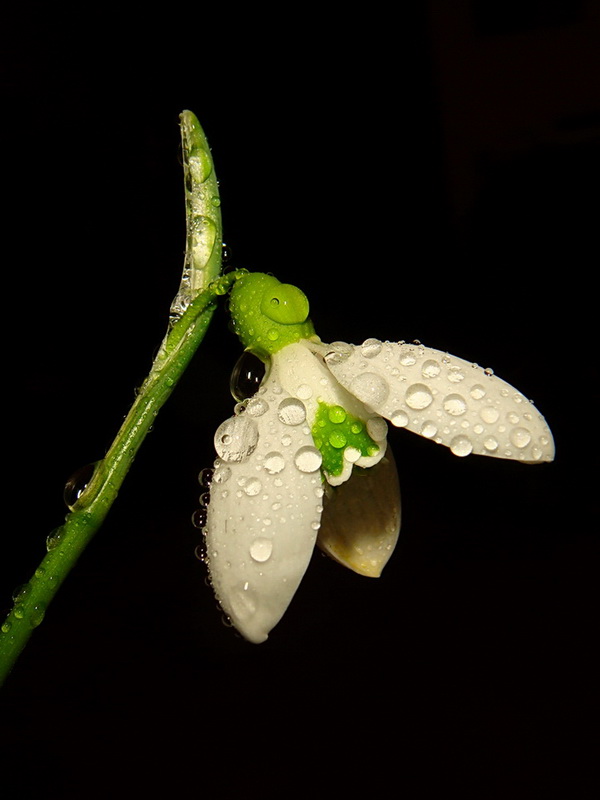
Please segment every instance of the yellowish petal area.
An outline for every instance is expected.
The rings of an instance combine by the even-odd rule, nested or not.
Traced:
[[[350,479],[331,491],[324,509],[317,541],[320,548],[332,558],[355,572],[368,577],[379,577],[397,543],[401,522],[400,493],[396,465],[389,446],[386,455],[377,465],[368,469],[354,469]]]

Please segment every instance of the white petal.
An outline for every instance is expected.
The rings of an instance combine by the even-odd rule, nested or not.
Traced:
[[[348,444],[344,452],[343,467],[341,474],[331,474],[324,468],[327,481],[332,485],[339,485],[349,479],[354,464],[360,467],[369,468],[378,463],[385,454],[386,448],[387,423],[378,415],[366,409],[365,405],[343,387],[332,375],[319,352],[323,349],[322,343],[303,340],[286,347],[274,356],[270,375],[275,371],[283,389],[291,396],[288,401],[290,415],[298,416],[294,407],[295,403],[299,403],[305,411],[304,419],[312,430],[321,403],[333,408],[343,408],[346,413],[362,421],[378,449],[373,455],[356,454],[355,449]]]
[[[351,478],[344,484],[328,492],[317,543],[320,548],[338,562],[358,573],[370,577],[379,577],[392,554],[397,542],[400,528],[400,493],[396,465],[389,447],[385,457],[371,469],[354,471]]]
[[[207,561],[212,585],[221,606],[243,636],[256,644],[264,641],[285,612],[310,561],[320,523],[322,504],[321,453],[314,447],[308,426],[296,423],[297,417],[289,403],[290,395],[282,389],[277,380],[277,369],[272,368],[270,375],[256,395],[247,402],[244,412],[224,422],[217,431],[215,445],[220,457],[216,463],[210,493],[206,529]]]
[[[456,455],[463,456],[473,453],[533,463],[553,460],[554,442],[546,421],[529,400],[509,384],[475,364],[440,351],[417,344],[393,343],[369,339],[360,346],[341,344],[332,345],[325,361],[339,382],[375,411],[393,423],[446,446]]]

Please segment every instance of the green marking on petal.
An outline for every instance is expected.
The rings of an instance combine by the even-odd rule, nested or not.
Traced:
[[[273,276],[262,273],[249,273],[236,281],[231,293],[229,308],[235,331],[245,346],[258,356],[264,359],[288,345],[315,335],[314,328],[309,318],[309,303],[302,291],[296,287],[288,284],[283,284]]]
[[[346,448],[352,448],[353,457],[349,460],[356,461],[360,456],[372,457],[380,450],[379,445],[368,435],[364,422],[348,412],[341,405],[331,405],[320,401],[313,424],[312,433],[315,445],[320,451],[323,459],[322,467],[329,475],[338,476],[343,472]]]

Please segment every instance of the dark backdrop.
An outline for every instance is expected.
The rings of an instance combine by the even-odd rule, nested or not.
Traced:
[[[586,767],[595,745],[584,726],[594,703],[594,586],[597,582],[596,411],[598,393],[595,339],[600,104],[590,42],[597,33],[598,3],[542,4],[483,5],[428,2],[396,18],[382,8],[203,9],[112,10],[28,4],[2,28],[2,184],[4,200],[5,511],[0,562],[3,606],[9,607],[11,591],[28,578],[44,553],[44,538],[63,518],[62,487],[73,470],[104,455],[162,336],[183,260],[184,216],[177,114],[186,107],[196,112],[210,140],[220,182],[224,228],[232,266],[267,271],[304,288],[316,327],[323,340],[414,339],[486,365],[534,399],[555,433],[557,461],[534,469],[494,459],[463,459],[403,431],[391,432],[403,495],[403,527],[398,549],[379,582],[359,578],[316,553],[287,615],[262,646],[249,645],[224,626],[193,550],[201,538],[189,519],[198,502],[197,473],[213,461],[212,433],[233,408],[227,380],[240,351],[221,309],[197,356],[149,436],[105,525],[61,590],[2,693],[5,774],[28,798],[41,783],[61,797],[104,797],[110,794],[263,798],[367,792],[371,796],[437,797],[455,787],[481,798],[587,796]]]

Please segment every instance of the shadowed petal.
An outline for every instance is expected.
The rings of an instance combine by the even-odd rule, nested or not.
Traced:
[[[400,528],[400,494],[397,471],[391,450],[388,446],[385,457],[375,466],[366,470],[355,469],[348,481],[328,493],[317,541],[318,546],[335,560],[356,572],[367,577],[379,577],[396,546]]]

